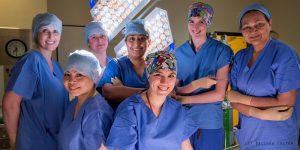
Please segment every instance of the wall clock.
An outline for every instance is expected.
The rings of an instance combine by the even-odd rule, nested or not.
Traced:
[[[27,46],[26,46],[25,42],[21,41],[23,40],[17,39],[14,39],[10,40],[6,43],[5,48],[6,53],[11,57],[15,58],[19,58],[25,54],[27,50]]]

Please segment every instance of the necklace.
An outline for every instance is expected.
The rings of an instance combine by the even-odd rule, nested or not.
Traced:
[[[151,111],[153,112],[152,106],[149,99],[148,90],[146,92],[147,103],[148,101]]]

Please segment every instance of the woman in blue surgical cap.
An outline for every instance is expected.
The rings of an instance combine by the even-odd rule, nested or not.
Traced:
[[[103,28],[100,22],[93,21],[89,23],[88,23],[85,28],[85,41],[90,49],[91,52],[96,56],[99,61],[101,67],[104,68],[105,68],[108,63],[112,58],[113,57],[107,56],[107,49],[109,40],[106,32]]]
[[[146,75],[144,59],[146,51],[150,43],[149,34],[145,29],[144,25],[143,20],[133,20],[126,25],[124,32],[125,37],[125,41],[128,52],[128,56],[123,56],[123,57],[111,60],[108,65],[103,74],[103,76],[99,83],[98,87],[102,87],[102,91],[103,95],[108,101],[112,106],[115,109],[121,101],[133,94],[137,93],[146,88],[147,88],[148,84],[147,76]]]
[[[223,113],[221,105],[224,98],[228,83],[228,79],[229,65],[232,59],[233,53],[230,47],[216,40],[207,36],[207,30],[211,24],[214,11],[210,5],[200,2],[191,4],[188,15],[188,30],[191,38],[179,47],[176,49],[175,56],[178,62],[178,76],[177,74],[178,83],[177,94],[185,96],[178,96],[179,99],[188,110],[189,114],[194,120],[197,123],[198,129],[190,138],[193,148],[197,150],[201,149],[208,150],[222,150],[224,141],[223,117]]]
[[[113,110],[102,96],[96,92],[96,85],[100,78],[101,72],[101,68],[99,63],[96,57],[92,53],[85,50],[76,50],[75,52],[71,53],[66,64],[64,75],[64,85],[71,95],[75,97],[68,106],[66,115],[60,129],[59,138],[59,149],[66,150],[95,150],[99,149],[102,144],[104,145],[110,129],[113,119]]]
[[[115,119],[109,134],[106,144],[106,148],[110,149],[133,150],[133,149],[140,150],[156,150],[171,149],[169,150],[192,149],[189,141],[189,137],[197,128],[192,120],[186,117],[186,112],[180,103],[169,97],[168,96],[173,89],[176,81],[177,67],[176,60],[173,55],[163,51],[159,51],[151,54],[146,57],[146,68],[149,84],[149,88],[139,94],[134,94],[122,102],[117,109]]]
[[[68,94],[63,85],[63,73],[61,68],[57,62],[51,58],[52,52],[55,51],[60,41],[62,29],[62,21],[54,15],[49,13],[42,13],[35,16],[32,23],[32,37],[36,47],[24,56],[13,66],[11,76],[8,82],[5,94],[3,100],[3,109],[5,126],[9,136],[11,145],[17,149],[24,150],[38,150],[42,149],[49,150],[53,150],[57,149],[57,136],[62,121],[64,117],[65,111],[68,101]]]
[[[246,42],[251,45],[247,48],[243,49],[236,54],[230,77],[230,81],[232,89],[228,94],[228,98],[234,108],[240,112],[240,129],[237,130],[236,134],[241,150],[272,150],[276,149],[293,150],[298,150],[298,145],[299,127],[297,123],[299,119],[299,114],[297,114],[299,106],[295,105],[297,90],[300,86],[300,79],[299,81],[300,71],[298,57],[294,49],[286,44],[270,37],[270,32],[272,29],[272,19],[271,14],[266,7],[260,4],[254,4],[246,7],[241,13],[239,21],[240,25],[240,29]],[[261,108],[265,111],[273,112],[266,115],[261,113]],[[290,115],[282,117],[285,113]],[[292,113],[293,107],[296,111]]]

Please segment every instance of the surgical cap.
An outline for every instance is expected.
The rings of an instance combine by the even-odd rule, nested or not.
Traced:
[[[205,22],[207,26],[210,26],[211,25],[214,12],[213,8],[209,5],[201,2],[197,2],[193,3],[190,7],[188,14],[188,19],[192,18],[190,17],[195,17],[197,16],[201,18]]]
[[[265,15],[269,20],[272,18],[271,13],[269,11],[264,5],[260,4],[253,4],[251,5],[250,5],[243,9],[244,10],[240,13],[239,22],[241,24],[242,19],[244,15],[248,13],[249,11],[253,11],[254,10],[259,11]]]
[[[85,34],[84,38],[86,43],[88,43],[88,41],[92,36],[97,35],[101,35],[99,36],[103,35],[107,36],[107,34],[105,30],[103,28],[101,23],[100,22],[92,21],[93,22],[88,23],[85,28]]]
[[[99,63],[98,59],[90,52],[85,50],[77,50],[75,51],[69,55],[68,60],[66,64],[65,70],[64,72],[72,70],[74,70],[88,77],[96,84],[97,84],[100,79],[101,74],[102,70]]]
[[[146,66],[146,70],[148,74],[149,75],[150,75],[156,71],[157,71],[160,69],[168,69],[172,71],[177,74],[177,62],[173,54],[174,53],[169,53],[166,51],[158,51],[153,53],[152,53],[148,55],[147,56],[145,60]]]
[[[141,34],[146,36],[149,37],[149,33],[148,32],[145,28],[144,25],[144,21],[141,19],[136,19],[138,20],[134,20],[126,24],[125,29],[123,31],[124,36],[125,34],[125,38],[127,38],[127,36],[134,34]]]
[[[33,19],[32,24],[32,37],[35,42],[37,42],[37,35],[39,31],[42,27],[49,26],[55,27],[54,28],[56,31],[61,34],[62,32],[62,22],[56,15],[49,13],[39,13],[41,14],[37,14]]]

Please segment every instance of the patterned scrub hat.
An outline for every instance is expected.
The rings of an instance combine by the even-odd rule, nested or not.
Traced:
[[[176,74],[177,74],[177,63],[175,58],[173,54],[174,53],[169,53],[166,51],[159,51],[152,53],[148,55],[147,56],[145,61],[146,65],[146,70],[148,74],[149,75],[150,75],[156,71],[160,69],[168,69],[172,71]]]
[[[193,3],[190,7],[188,14],[188,19],[192,18],[190,17],[195,17],[197,16],[204,20],[204,21],[208,27],[209,26],[210,26],[212,22],[212,19],[214,12],[213,8],[209,5],[201,2],[197,2]]]

